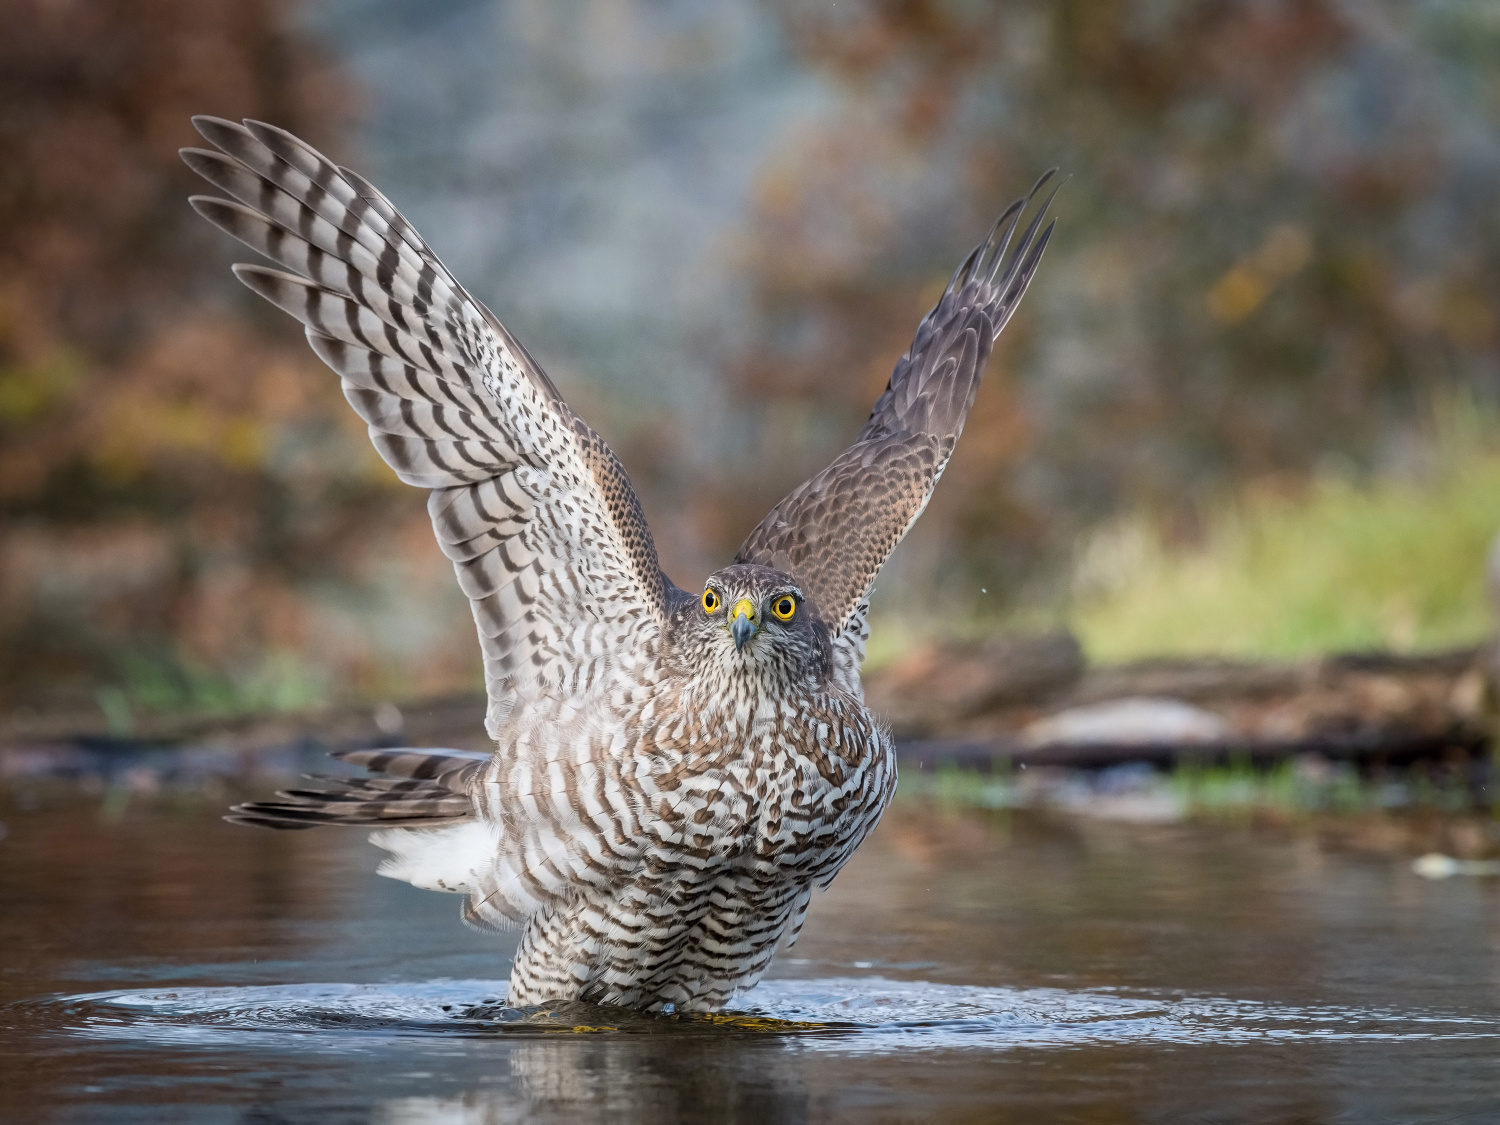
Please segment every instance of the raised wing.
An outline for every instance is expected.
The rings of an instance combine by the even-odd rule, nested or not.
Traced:
[[[186,164],[234,199],[194,196],[191,205],[209,221],[292,272],[241,263],[233,270],[248,287],[303,322],[313,350],[341,377],[346,398],[367,424],[377,451],[406,483],[432,489],[428,507],[438,540],[469,597],[483,648],[492,736],[517,697],[564,699],[588,691],[618,650],[661,628],[675,589],[658,567],[654,545],[630,481],[612,451],[565,403],[540,367],[485,307],[468,294],[387,198],[356,174],[336,166],[292,134],[265,124],[197,117],[194,126],[217,150],[183,149]]]
[[[865,600],[883,563],[924,509],[960,435],[995,339],[1013,314],[1034,275],[1054,225],[1037,232],[1057,189],[1046,197],[1019,239],[1012,239],[1022,215],[1056,171],[1046,173],[1025,198],[1012,204],[958,269],[935,308],[922,320],[910,350],[902,357],[856,441],[823,470],[780,501],[742,544],[735,560],[772,566],[794,575],[839,639],[862,651]]]

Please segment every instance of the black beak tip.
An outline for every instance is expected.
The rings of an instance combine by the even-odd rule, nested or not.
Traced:
[[[737,652],[741,651],[755,631],[755,626],[746,616],[738,616],[730,629],[735,643]]]

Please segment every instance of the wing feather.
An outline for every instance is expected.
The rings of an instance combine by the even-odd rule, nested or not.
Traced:
[[[336,166],[293,135],[265,124],[199,117],[193,123],[214,148],[183,149],[184,162],[231,198],[193,196],[192,205],[202,216],[279,266],[237,265],[234,272],[249,288],[302,322],[313,350],[340,376],[345,397],[367,425],[375,449],[406,483],[430,489],[429,511],[437,538],[471,603],[484,654],[493,734],[518,694],[537,701],[560,700],[570,686],[600,678],[589,664],[610,654],[592,641],[603,627],[618,646],[638,643],[661,630],[676,590],[661,571],[641,507],[622,466],[600,437],[571,411],[534,359],[483,305],[467,293],[390,201],[360,176]]]
[[[476,811],[471,794],[488,759],[462,751],[440,750],[370,750],[337,752],[333,755],[391,776],[352,778],[317,776],[309,778],[331,787],[320,789],[293,788],[278,792],[275,800],[234,806],[226,819],[238,823],[281,829],[309,828],[325,824],[390,827],[395,826],[438,827],[471,819]]]
[[[309,329],[306,335],[314,352],[348,384],[358,388],[380,392],[415,401],[449,405],[493,421],[494,401],[482,392],[476,393],[452,379],[446,379],[429,371],[362,348],[357,348]]]
[[[1055,174],[1049,170],[1025,197],[1007,207],[985,239],[961,264],[934,309],[922,320],[910,350],[902,357],[854,443],[775,506],[742,544],[736,560],[773,566],[791,573],[811,596],[856,667],[864,644],[867,596],[882,565],[924,509],[960,435],[995,340],[1011,318],[1034,275],[1054,226],[1039,229],[1057,189],[1044,198],[1020,238],[1013,237],[1022,215]]]

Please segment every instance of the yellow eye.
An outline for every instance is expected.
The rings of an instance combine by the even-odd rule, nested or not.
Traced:
[[[796,606],[795,600],[791,596],[783,595],[775,600],[772,606],[772,614],[782,621],[790,621],[795,614]]]
[[[702,596],[702,605],[706,614],[713,614],[719,608],[722,603],[718,594],[713,589],[706,589]]]

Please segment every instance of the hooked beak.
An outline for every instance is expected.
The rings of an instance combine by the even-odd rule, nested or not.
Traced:
[[[737,652],[741,652],[744,646],[756,632],[758,628],[753,605],[748,599],[743,599],[733,607],[730,631],[735,642]]]

